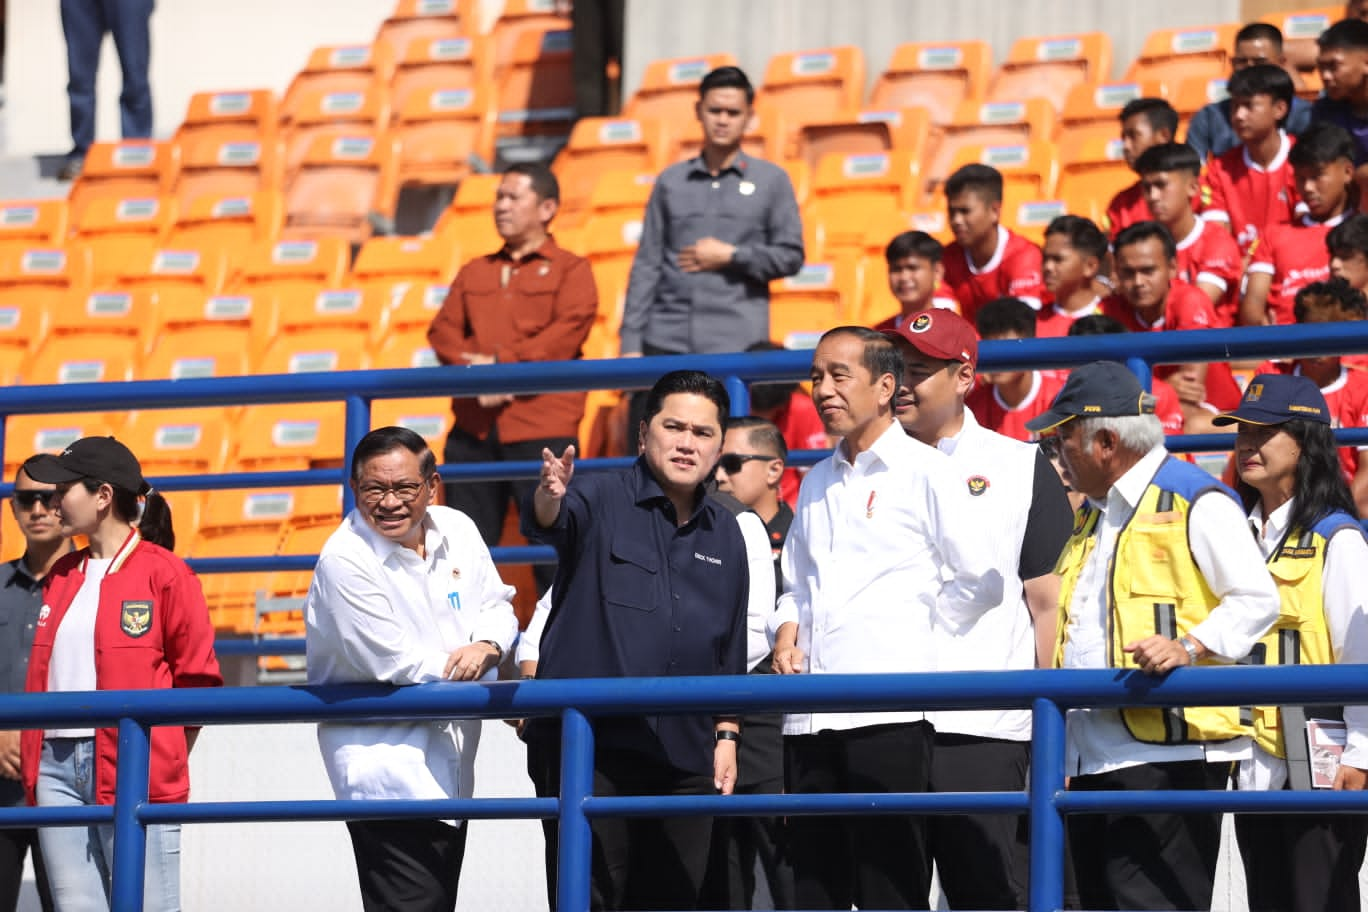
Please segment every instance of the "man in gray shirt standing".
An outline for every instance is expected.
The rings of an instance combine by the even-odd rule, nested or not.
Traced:
[[[696,113],[705,136],[699,156],[671,166],[659,175],[646,210],[641,237],[630,275],[620,335],[622,356],[732,352],[769,339],[769,281],[798,273],[804,260],[801,222],[793,188],[785,171],[772,163],[749,156],[740,149],[744,132],[753,115],[754,90],[743,70],[728,65],[711,71],[700,83]]]

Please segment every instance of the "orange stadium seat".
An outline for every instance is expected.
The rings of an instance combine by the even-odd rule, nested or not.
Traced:
[[[237,91],[197,92],[191,96],[185,118],[175,134],[175,142],[183,146],[188,142],[209,139],[222,142],[268,141],[276,134],[279,118],[278,104],[274,91],[267,89]]]
[[[615,329],[620,325],[628,277],[640,238],[643,218],[637,213],[623,212],[595,217],[588,222],[585,228],[584,255],[589,261],[594,275],[599,300],[598,321],[605,321]]]
[[[501,10],[489,33],[489,47],[495,79],[502,79],[510,66],[514,65],[521,53],[519,48],[527,34],[538,34],[549,31],[568,31],[572,26],[570,19],[555,12],[554,3],[545,0],[504,0]]]
[[[5,418],[4,471],[5,479],[12,479],[19,466],[30,456],[40,453],[59,453],[76,440],[83,437],[116,435],[121,432],[124,420],[123,413],[83,412],[69,412],[58,414],[35,414],[11,415]]]
[[[276,554],[285,531],[285,523],[294,509],[294,492],[289,489],[231,490],[215,492],[215,496],[208,499],[201,512],[199,528],[188,551],[196,557],[206,558]],[[255,628],[255,592],[267,585],[268,574],[207,574],[201,578],[205,594],[216,628],[242,633],[253,633]]]
[[[44,199],[0,202],[0,246],[43,246],[63,243],[67,235],[68,218],[67,203],[64,198]]]
[[[861,295],[856,257],[852,254],[822,262],[806,263],[796,275],[775,282],[771,288],[770,312],[771,338],[789,348],[809,348],[814,346],[819,335],[832,327],[849,323],[854,318]]]
[[[803,213],[808,258],[824,258],[837,249],[860,249],[866,228],[872,218],[910,208],[916,197],[917,188],[913,163],[903,152],[865,155],[827,155],[819,163],[814,180],[812,196]]]
[[[983,98],[992,63],[992,52],[988,44],[980,40],[958,42],[921,42],[900,44],[894,51],[888,67],[879,76],[871,92],[869,104],[871,108],[890,109],[924,105],[930,112],[934,123],[949,124],[962,103]]]
[[[1084,142],[1095,137],[1110,140],[1120,136],[1120,113],[1129,102],[1142,97],[1167,98],[1167,87],[1160,83],[1121,82],[1117,83],[1083,84],[1074,87],[1065,103],[1059,127],[1058,143],[1062,152],[1079,148]]]
[[[695,107],[698,100],[698,87],[706,73],[720,67],[737,65],[737,59],[731,53],[718,53],[697,57],[659,59],[648,62],[639,86],[623,107],[622,115],[629,118],[640,119],[654,118],[677,124],[692,122],[695,118]]]
[[[95,142],[88,150],[81,175],[73,182],[68,198],[69,218],[76,224],[89,201],[97,197],[134,198],[155,198],[168,192],[175,180],[179,151],[173,143],[142,140],[131,140],[122,142]]]
[[[666,163],[667,144],[663,138],[664,128],[660,122],[586,116],[577,122],[565,147],[560,150],[553,164],[560,186],[561,208],[568,214],[578,214],[587,210],[595,187],[601,175],[612,170],[651,172],[659,171]]]
[[[569,137],[576,115],[571,59],[571,32],[566,28],[539,27],[521,32],[508,65],[496,72],[495,107],[497,114],[495,130],[495,150],[496,166],[501,161],[550,160]]]
[[[588,211],[591,218],[598,215],[629,213],[639,216],[643,214],[654,186],[656,176],[654,172],[639,172],[616,170],[605,170],[598,176],[589,199]]]
[[[188,140],[181,150],[181,169],[173,190],[180,209],[188,213],[200,197],[247,196],[260,191],[278,190],[281,186],[282,164],[278,142],[274,139],[239,141],[224,141],[209,135]]]
[[[796,158],[806,161],[810,169],[816,169],[821,159],[828,154],[851,155],[878,154],[898,150],[906,154],[918,173],[928,145],[933,143],[940,137],[940,128],[931,122],[927,108],[914,107],[887,111],[863,110],[846,114],[837,120],[805,124],[799,131]]]
[[[179,210],[166,235],[166,245],[175,248],[187,248],[220,253],[228,258],[231,272],[248,248],[255,243],[272,243],[278,238],[283,224],[283,199],[279,191],[270,190],[244,195],[201,195],[185,210]]]
[[[25,385],[120,382],[135,379],[134,366],[143,360],[140,342],[134,338],[113,338],[101,336],[91,340],[70,336],[58,337],[50,334],[32,357],[21,378]]]
[[[421,237],[392,236],[372,238],[363,245],[352,268],[350,282],[361,290],[376,313],[370,336],[375,343],[396,326],[392,321],[410,289],[416,287],[441,289],[443,297],[460,264],[455,248],[433,236]],[[422,323],[424,331],[431,318],[429,313]]]
[[[36,350],[46,336],[52,313],[63,304],[69,291],[88,286],[89,256],[87,251],[39,248],[17,248],[0,247],[0,350],[6,354],[15,353],[22,359]],[[9,362],[11,383],[16,364]]]
[[[1344,17],[1345,8],[1343,4],[1268,14],[1261,20],[1278,28],[1283,36],[1283,48],[1289,66],[1303,74],[1315,71],[1318,53],[1317,38],[1330,25]]]
[[[304,329],[282,334],[269,344],[256,366],[256,374],[293,374],[364,370],[370,367],[367,339],[368,327],[342,326],[331,324],[323,328]]]
[[[493,206],[502,176],[497,174],[471,174],[461,181],[451,203],[438,220],[432,232],[443,242],[454,246],[461,261],[499,250],[504,242],[498,234],[493,219]]]
[[[387,86],[393,74],[396,62],[386,44],[372,45],[326,46],[315,48],[311,53],[304,68],[294,77],[280,105],[281,125],[287,127],[293,123],[300,108],[304,106],[307,99],[321,95],[340,93],[364,93],[376,85]]]
[[[387,46],[393,58],[399,59],[413,43],[443,39],[458,38],[475,31],[475,23],[468,22],[465,6],[460,0],[399,0],[393,13],[381,25],[375,37],[375,44]]]
[[[387,302],[366,298],[359,287],[327,287],[316,292],[288,293],[279,297],[278,334],[271,342],[267,352],[283,344],[296,351],[299,345],[292,341],[287,343],[285,337],[318,333],[342,332],[370,336],[378,324],[383,325],[386,319]],[[280,373],[297,372],[287,367],[277,370],[264,372]]]
[[[1081,84],[1093,84],[1111,73],[1111,40],[1103,31],[1078,34],[1020,38],[1013,43],[1006,60],[992,78],[986,96],[988,101],[1009,101],[1030,98],[1044,98],[1057,110],[1062,110],[1072,89]]]
[[[391,117],[396,118],[412,97],[439,91],[466,89],[488,92],[492,81],[491,60],[484,39],[475,36],[412,41],[402,55],[390,84]]]
[[[156,292],[159,307],[179,299],[188,299],[195,304],[222,290],[227,276],[227,262],[221,254],[191,250],[157,249],[139,258],[130,260],[121,271],[116,283],[117,288],[130,290],[149,289]]]
[[[391,132],[398,145],[398,180],[400,186],[456,185],[474,170],[492,159],[493,125],[494,115],[484,90],[461,87],[412,94],[405,103]]]
[[[966,146],[1005,145],[1051,140],[1054,134],[1056,115],[1050,104],[1038,98],[1016,102],[964,103],[957,112],[953,122],[945,126],[943,138],[930,153],[922,174],[928,186],[937,186],[950,176],[960,149]]]
[[[174,475],[202,475],[223,471],[234,431],[228,410],[210,407],[205,408],[143,409],[129,412],[120,437],[138,457],[145,477],[155,477]]]
[[[1005,189],[1001,220],[1004,226],[1038,245],[1043,244],[1045,231],[1053,219],[1068,212],[1066,205],[1062,200],[1037,197],[1017,186]]]
[[[1054,143],[1031,142],[1006,145],[977,145],[960,147],[951,165],[951,172],[967,164],[978,163],[994,167],[1003,175],[1005,193],[1010,188],[1015,187],[1032,199],[1046,199],[1054,193],[1058,174],[1058,159]]]
[[[763,121],[773,113],[782,121],[770,137],[777,160],[795,157],[799,129],[805,124],[835,119],[844,111],[859,109],[864,91],[865,67],[863,52],[856,46],[835,47],[777,54],[770,58],[765,71],[764,82],[757,93],[755,103]]]
[[[284,174],[287,179],[293,176],[310,150],[313,140],[319,137],[375,137],[381,135],[392,116],[387,93],[381,86],[374,85],[365,91],[331,92],[310,91],[302,95],[284,135]]]
[[[792,159],[782,163],[781,166],[788,176],[795,195],[795,200],[800,208],[806,205],[811,195],[812,177],[814,167],[802,159]]]
[[[254,341],[250,320],[237,321],[221,320],[212,322],[167,327],[164,323],[152,344],[152,351],[139,369],[140,379],[192,379],[212,377],[244,376],[250,373],[251,355],[259,346]],[[207,299],[201,307],[207,311],[223,309],[222,302],[232,299],[219,296]],[[186,298],[183,304],[188,307],[191,302]]]
[[[173,199],[101,197],[90,201],[81,216],[80,222],[73,226],[75,233],[73,244],[87,252],[91,263],[90,281],[93,285],[102,286],[114,280],[129,262],[143,259],[158,247],[160,239],[176,208]]]
[[[229,471],[280,471],[341,466],[343,461],[344,406],[340,403],[302,403],[278,405],[254,405],[245,407],[239,420],[239,427],[252,429],[252,433],[237,435],[235,450],[229,461]]]
[[[1127,69],[1125,79],[1137,81],[1152,80],[1175,86],[1186,78],[1198,77],[1212,78],[1223,77],[1229,72],[1229,55],[1234,45],[1234,37],[1240,26],[1234,22],[1210,26],[1160,29],[1148,34],[1140,53]]]
[[[253,328],[254,349],[261,350],[277,333],[280,302],[286,295],[311,294],[327,286],[339,286],[344,280],[350,258],[350,245],[343,238],[320,238],[312,240],[289,240],[257,245],[248,252],[231,288],[233,295],[246,295]]]
[[[389,330],[391,334],[415,331],[425,332],[444,302],[449,291],[449,285],[444,283],[413,282],[407,285],[402,293],[394,303],[389,315]]]
[[[285,529],[277,552],[284,555],[316,555],[321,551],[328,538],[336,531],[342,519],[342,490],[340,486],[326,485],[295,489],[293,514],[285,521]],[[303,635],[304,620],[298,608],[285,611],[259,612],[257,632],[264,635]],[[286,571],[270,574],[265,584],[274,597],[300,597],[306,594],[312,579],[312,573],[307,571]]]
[[[372,428],[395,426],[406,427],[423,437],[433,451],[440,454],[453,421],[450,397],[427,397],[423,398],[389,399],[375,400],[372,405],[371,420]]]
[[[1209,104],[1223,100],[1227,97],[1225,76],[1209,77],[1199,76],[1182,80],[1176,84],[1176,90],[1170,100],[1175,109],[1185,123],[1199,110]]]
[[[1056,194],[1065,204],[1068,212],[1090,218],[1101,227],[1107,206],[1114,195],[1136,181],[1136,175],[1125,162],[1120,140],[1115,138],[1110,140],[1094,137],[1075,148],[1064,148]]]
[[[105,289],[96,291],[76,290],[69,293],[65,302],[53,310],[48,336],[49,343],[63,338],[79,345],[96,345],[106,339],[117,345],[129,340],[136,342],[135,353],[145,355],[155,332],[157,303],[154,292],[145,288],[134,291]]]
[[[368,218],[371,213],[392,214],[396,197],[396,158],[393,142],[361,136],[353,137],[318,136],[314,139],[299,170],[289,182],[285,194],[286,220],[282,235],[288,239],[338,237],[359,244],[372,233]]]
[[[0,303],[0,384],[10,386],[19,383],[31,353],[45,340],[50,317],[50,307]]]
[[[375,369],[392,369],[430,367],[438,366],[439,363],[427,339],[426,327],[419,327],[398,331],[392,331],[373,350],[373,357],[370,366]]]

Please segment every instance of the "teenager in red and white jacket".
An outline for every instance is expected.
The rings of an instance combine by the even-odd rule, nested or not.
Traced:
[[[166,501],[149,489],[134,454],[112,437],[79,439],[60,455],[36,459],[27,470],[32,478],[57,486],[53,503],[65,535],[87,535],[90,545],[61,559],[47,576],[25,687],[28,692],[115,690],[221,686],[223,681],[213,647],[213,630],[199,581],[181,559],[167,550],[175,542]],[[21,740],[22,770],[29,801],[40,806],[113,804],[116,778],[117,730],[71,727],[24,731]],[[113,852],[113,827],[44,827],[39,837],[56,906],[90,908],[108,903]],[[150,801],[183,802],[189,797],[188,751],[198,730],[159,726],[151,730]],[[144,909],[179,908],[179,825],[149,826]]]

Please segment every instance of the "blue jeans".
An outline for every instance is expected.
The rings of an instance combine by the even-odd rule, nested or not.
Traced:
[[[56,912],[105,912],[109,909],[114,835],[112,826],[88,827],[41,827],[40,842]],[[38,806],[78,806],[95,804],[95,772],[94,739],[54,738],[43,742],[36,794]],[[179,909],[180,825],[148,826],[144,888],[144,910],[166,912]]]
[[[96,77],[102,43],[105,33],[112,33],[122,73],[120,104],[122,138],[150,138],[153,127],[153,106],[149,79],[150,45],[149,22],[155,0],[61,0],[60,9],[63,32],[66,40],[69,76],[68,91],[74,155],[84,156],[94,139],[96,112]]]

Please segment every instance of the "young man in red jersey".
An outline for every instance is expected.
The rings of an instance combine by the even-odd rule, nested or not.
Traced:
[[[960,168],[946,180],[945,191],[949,226],[956,240],[945,249],[944,265],[945,279],[959,301],[962,315],[972,322],[980,306],[1003,295],[1020,298],[1034,309],[1039,311],[1043,291],[1040,248],[999,223],[1003,194],[1003,178],[995,168],[980,164],[969,164]]]
[[[1104,300],[1102,310],[1132,331],[1165,331],[1212,328],[1216,319],[1210,300],[1201,292],[1177,278],[1176,245],[1166,229],[1155,221],[1134,224],[1120,233],[1113,243],[1118,292]],[[1183,403],[1187,430],[1205,429],[1213,413],[1234,408],[1240,400],[1240,391],[1226,362],[1158,367],[1154,375],[1173,385]]]
[[[1042,259],[1042,274],[1048,298],[1038,316],[1036,331],[1037,337],[1054,337],[1067,335],[1072,324],[1080,318],[1100,312],[1101,299],[1095,286],[1097,276],[1108,254],[1108,241],[1102,231],[1089,219],[1074,215],[1062,215],[1052,220],[1046,230]]]
[[[1330,278],[1330,264],[1325,242],[1330,232],[1352,213],[1350,198],[1354,180],[1353,139],[1343,128],[1329,123],[1316,123],[1307,130],[1288,154],[1295,175],[1297,190],[1307,210],[1295,225],[1271,227],[1264,241],[1257,246],[1249,267],[1246,289],[1241,308],[1241,323],[1246,325],[1289,324],[1294,322],[1294,305],[1298,292],[1304,287]]]
[[[1194,209],[1200,193],[1201,162],[1195,151],[1185,144],[1165,143],[1146,150],[1134,164],[1153,220],[1165,227],[1176,241],[1178,278],[1202,291],[1211,301],[1217,317],[1217,326],[1232,326],[1238,311],[1242,257],[1234,238],[1220,226],[1198,217]]]
[[[1145,151],[1153,146],[1174,141],[1179,125],[1179,117],[1175,109],[1166,100],[1158,98],[1139,98],[1128,102],[1119,114],[1123,155],[1128,166],[1134,168],[1136,162]],[[1138,179],[1134,184],[1116,194],[1108,205],[1102,227],[1112,239],[1123,229],[1151,217]]]
[[[1203,219],[1226,224],[1236,239],[1245,257],[1270,226],[1293,223],[1298,200],[1292,170],[1287,158],[1293,143],[1283,128],[1294,92],[1293,80],[1283,68],[1270,64],[1260,64],[1233,73],[1226,86],[1231,99],[1231,124],[1242,143],[1212,160],[1208,167],[1203,192]]]
[[[1256,373],[1298,374],[1309,378],[1319,386],[1329,406],[1334,427],[1354,428],[1368,426],[1368,372],[1349,369],[1338,356],[1267,362],[1259,366]],[[1294,306],[1296,323],[1322,323],[1365,319],[1368,315],[1368,302],[1363,293],[1338,280],[1308,284],[1297,293]],[[1368,447],[1343,446],[1339,448],[1341,467],[1352,489],[1361,515],[1368,515]]]
[[[899,328],[917,314],[933,307],[959,311],[959,303],[951,289],[944,284],[943,247],[939,241],[923,231],[907,231],[896,235],[888,244],[885,251],[889,290],[900,306],[899,312],[887,318],[873,328],[880,331]]]
[[[1348,130],[1355,139],[1356,180],[1361,196],[1368,191],[1368,23],[1347,13],[1345,19],[1330,26],[1317,39],[1317,69],[1324,87],[1324,94],[1313,103],[1312,121],[1334,123]]]
[[[1343,280],[1352,287],[1368,295],[1368,215],[1356,214],[1347,218],[1329,231],[1325,239],[1331,277]]]
[[[966,396],[966,404],[982,426],[1005,436],[1029,442],[1035,436],[1025,429],[1025,422],[1047,410],[1063,385],[1063,377],[1052,371],[1029,370],[1005,372],[987,372],[979,374],[980,383]],[[982,340],[1014,340],[1035,338],[1037,329],[1036,311],[1019,299],[1003,297],[986,303],[976,315],[977,332]]]

